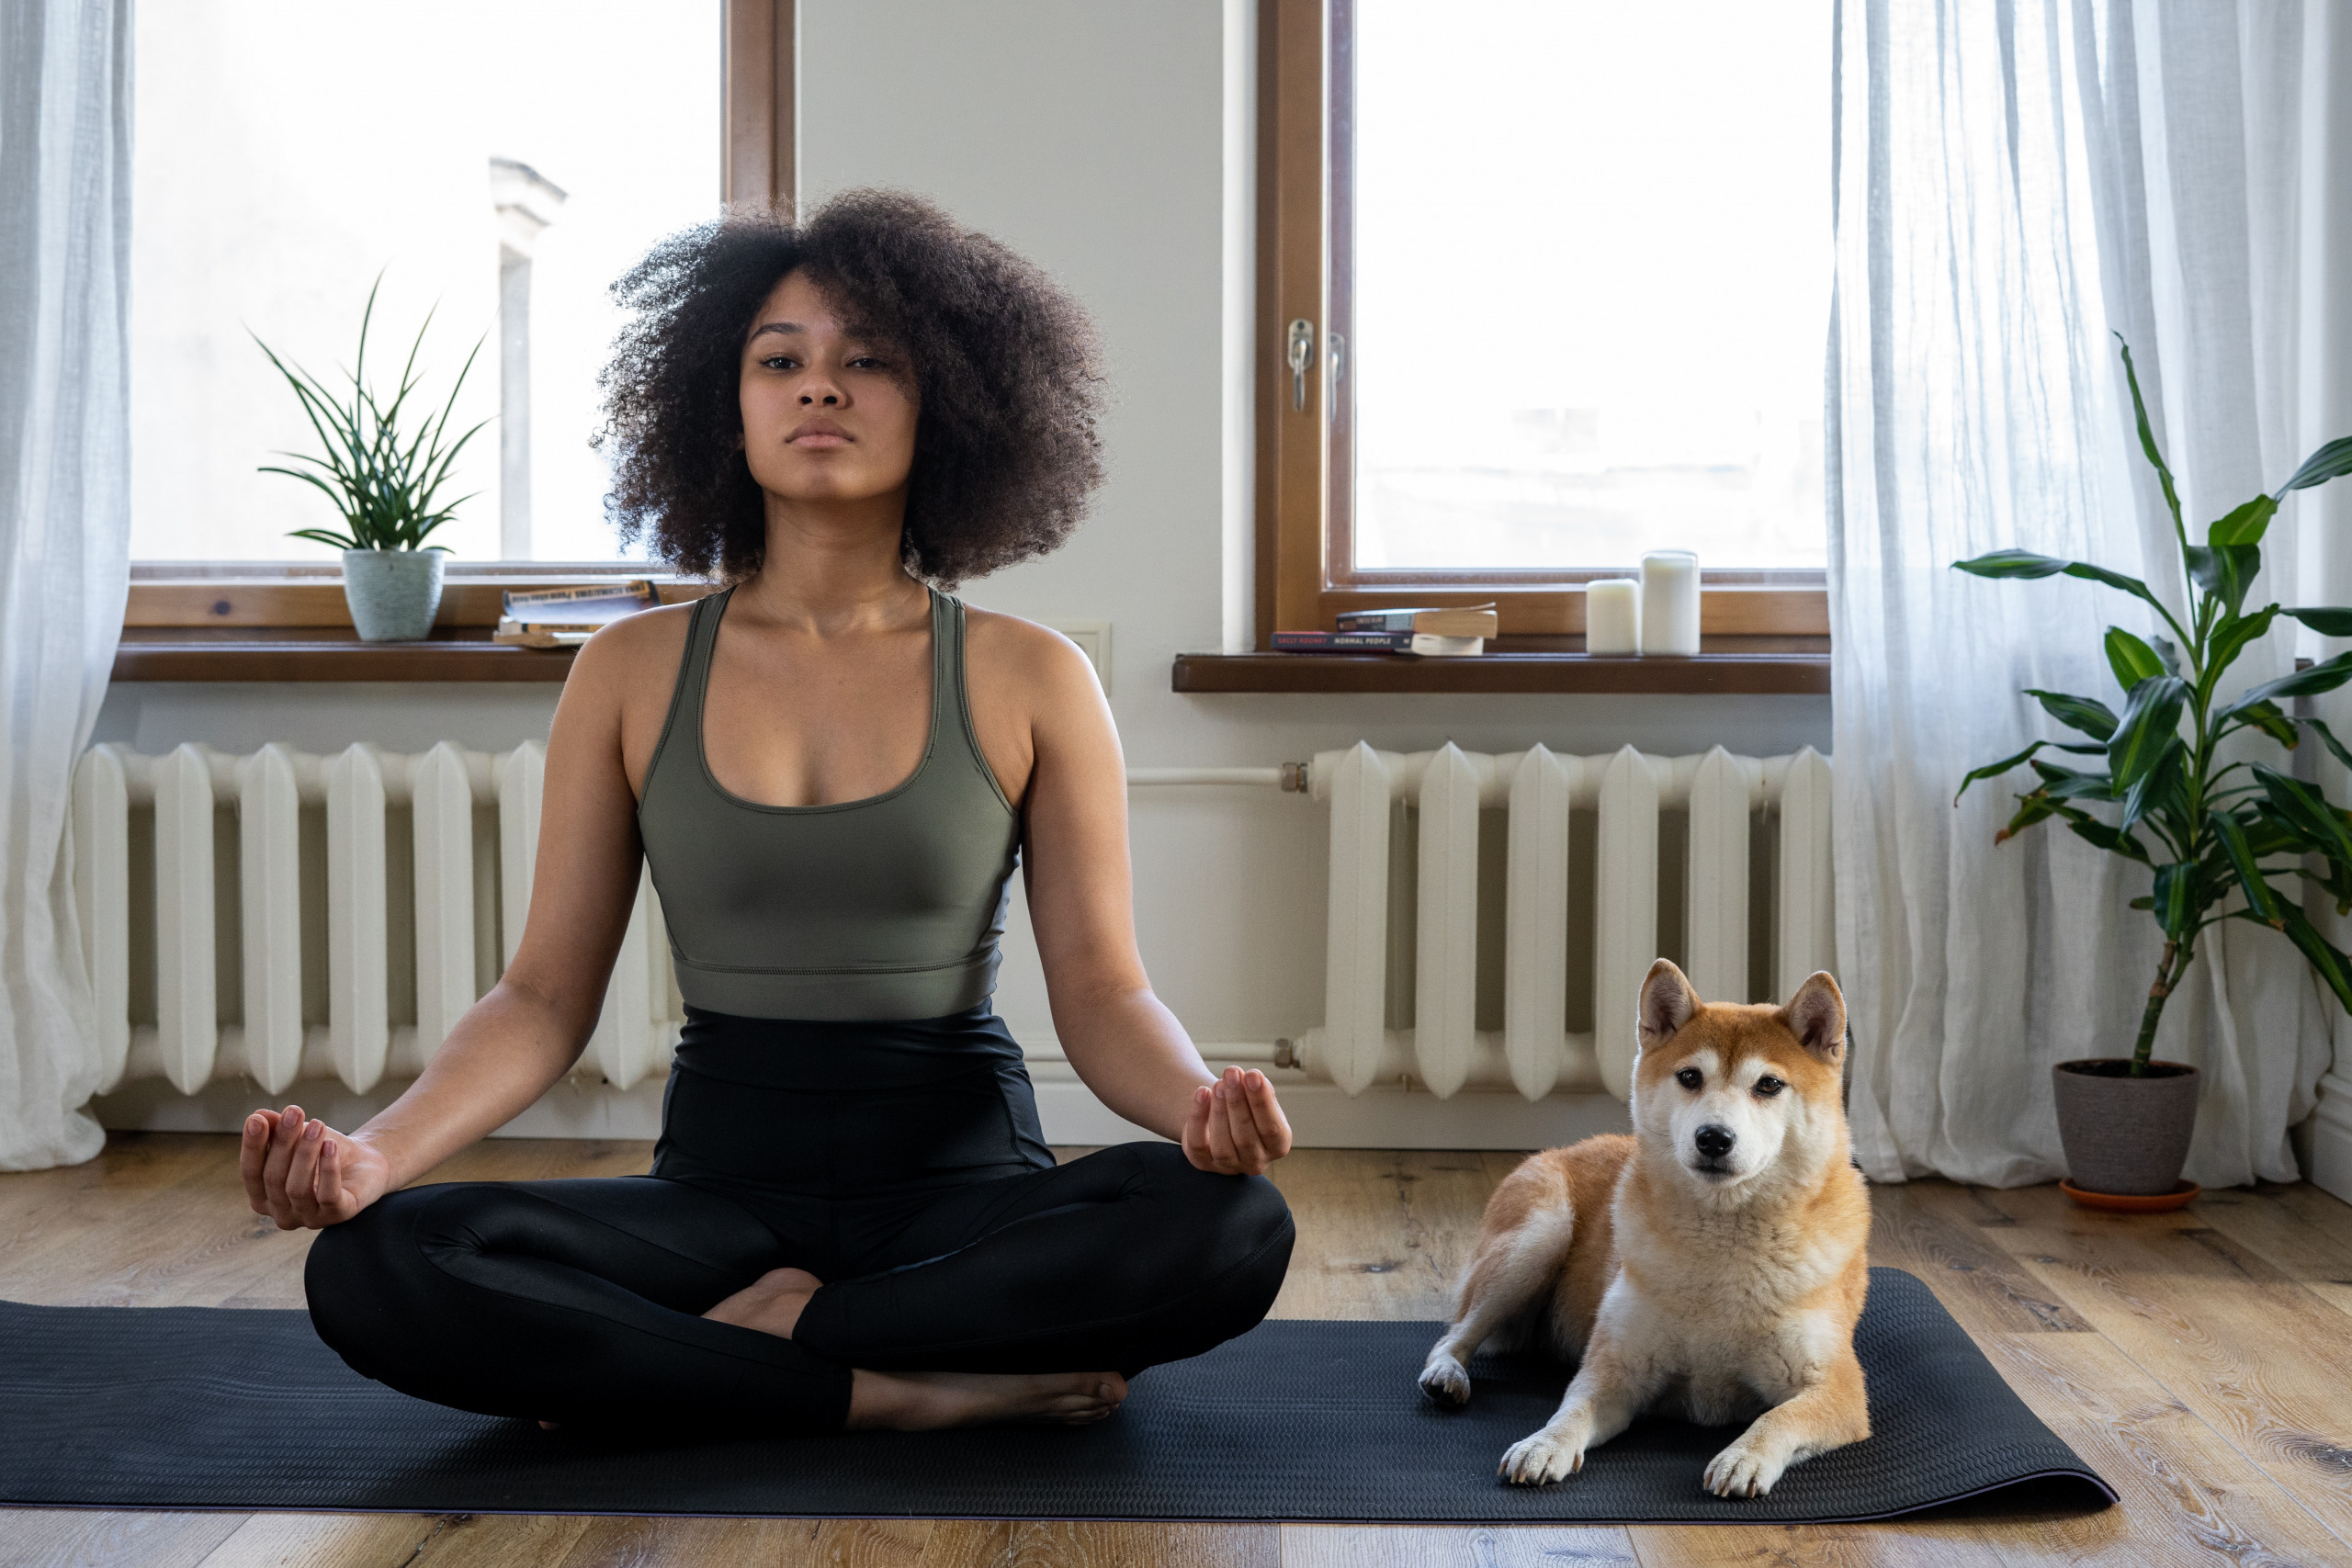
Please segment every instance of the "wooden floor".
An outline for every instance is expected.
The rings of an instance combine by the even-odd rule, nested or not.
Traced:
[[[1876,1189],[1873,1260],[1921,1275],[2039,1415],[2124,1494],[2121,1506],[2093,1514],[2019,1517],[1985,1509],[1919,1523],[1859,1527],[1456,1529],[741,1520],[0,1510],[0,1562],[189,1568],[632,1564],[1052,1565],[1508,1568],[1523,1565],[2116,1563],[2352,1564],[2352,1208],[2305,1186],[2214,1192],[2177,1215],[2115,1218],[2079,1211],[2052,1187],[1997,1192],[1932,1183]],[[296,1307],[309,1232],[280,1233],[244,1207],[230,1136],[118,1134],[99,1158],[74,1168],[0,1175],[0,1296],[34,1303]],[[1300,1239],[1277,1315],[1435,1318],[1485,1198],[1515,1156],[1304,1150],[1275,1171],[1299,1221]],[[644,1170],[651,1145],[503,1140],[477,1145],[432,1179],[607,1175]]]

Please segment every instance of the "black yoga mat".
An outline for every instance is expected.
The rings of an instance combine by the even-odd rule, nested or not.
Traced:
[[[1738,1430],[1649,1420],[1591,1452],[1582,1473],[1548,1488],[1512,1487],[1494,1474],[1502,1450],[1546,1420],[1565,1386],[1566,1370],[1532,1358],[1480,1359],[1469,1406],[1442,1409],[1422,1398],[1414,1379],[1439,1325],[1401,1322],[1273,1320],[1204,1356],[1145,1371],[1117,1415],[1096,1426],[743,1439],[540,1430],[534,1423],[461,1413],[409,1398],[350,1371],[296,1311],[0,1305],[0,1502],[114,1507],[662,1515],[1443,1522],[1844,1521],[1884,1517],[2016,1486],[2019,1506],[2102,1507],[2116,1495],[2026,1408],[1918,1279],[1877,1268],[1859,1337],[1875,1431],[1869,1440],[1793,1466],[1766,1499],[1716,1500],[1699,1485],[1704,1465]]]

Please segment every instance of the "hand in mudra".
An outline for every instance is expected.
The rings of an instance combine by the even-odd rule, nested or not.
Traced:
[[[271,1216],[280,1229],[320,1228],[352,1218],[384,1192],[390,1173],[383,1156],[370,1146],[306,1117],[299,1106],[288,1105],[283,1112],[257,1110],[245,1122],[241,1150],[241,1173],[253,1212]]]
[[[1291,1132],[1270,1081],[1261,1071],[1228,1066],[1216,1086],[1200,1086],[1194,1092],[1193,1108],[1182,1133],[1182,1146],[1189,1160],[1199,1168],[1224,1174],[1258,1175],[1291,1150]]]

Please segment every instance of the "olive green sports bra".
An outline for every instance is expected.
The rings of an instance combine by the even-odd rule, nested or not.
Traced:
[[[965,611],[957,599],[932,591],[932,710],[928,742],[913,773],[892,790],[863,799],[808,807],[762,806],[729,794],[711,775],[702,739],[711,649],[732,588],[706,596],[695,607],[668,716],[646,773],[637,818],[668,931],[681,998],[695,1008],[741,1016],[825,1021],[932,1019],[972,1009],[993,992],[1010,876],[1016,864],[1021,823],[978,750],[965,687]]]

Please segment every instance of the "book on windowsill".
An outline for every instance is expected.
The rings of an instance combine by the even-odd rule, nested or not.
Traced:
[[[603,628],[601,625],[576,625],[564,623],[518,622],[510,617],[501,618],[491,639],[496,644],[539,649],[577,647]]]
[[[1272,635],[1273,651],[1317,654],[1394,653],[1427,657],[1468,657],[1483,653],[1483,637],[1441,636],[1412,632],[1364,632],[1278,631]]]
[[[557,589],[507,591],[503,597],[504,613],[492,636],[494,643],[541,649],[579,646],[606,624],[659,605],[659,597],[651,580],[628,580],[616,583]]]
[[[1368,610],[1341,613],[1337,618],[1337,628],[1343,633],[1416,633],[1446,637],[1488,637],[1499,635],[1498,612],[1491,602],[1484,605]]]

